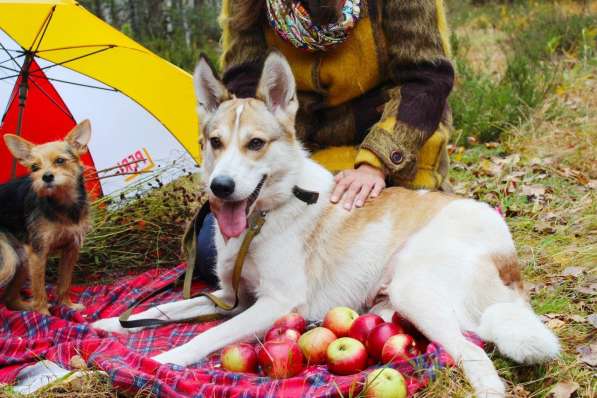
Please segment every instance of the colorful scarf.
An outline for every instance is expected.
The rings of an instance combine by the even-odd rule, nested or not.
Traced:
[[[312,21],[308,11],[299,0],[266,0],[268,21],[279,36],[296,47],[310,51],[324,51],[345,41],[349,33],[358,20],[361,12],[361,0],[346,0],[341,11],[342,15],[338,21],[324,26],[318,26]]]

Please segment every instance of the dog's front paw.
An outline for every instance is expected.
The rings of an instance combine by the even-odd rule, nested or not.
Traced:
[[[51,315],[49,310],[49,306],[47,302],[35,302],[35,300],[32,304],[32,311],[34,311],[47,316]]]
[[[26,301],[20,298],[16,299],[13,299],[9,301],[6,301],[6,305],[10,310],[17,311],[29,311],[33,310],[33,305],[31,301]]]
[[[91,327],[109,332],[113,332],[118,333],[127,334],[131,331],[122,327],[118,318],[116,317],[101,319],[92,323]]]
[[[69,308],[76,311],[81,311],[85,309],[85,306],[79,303],[75,303],[68,301],[70,302],[65,302],[61,303],[63,304]]]
[[[201,359],[196,357],[188,352],[184,353],[177,349],[174,349],[155,356],[152,359],[162,364],[166,364],[167,363],[182,366],[187,366],[197,362]]]

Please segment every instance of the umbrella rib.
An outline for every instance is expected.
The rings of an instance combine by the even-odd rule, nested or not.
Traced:
[[[16,97],[17,95],[18,90],[17,90],[13,88],[9,101],[8,101],[4,112],[2,117],[1,122],[3,123],[10,108],[10,106]]]
[[[3,60],[5,61],[0,61],[0,65],[4,65],[3,64],[13,61],[14,62],[19,66],[20,69],[20,65],[18,65],[19,64],[15,62],[16,60],[17,59],[21,58],[25,56],[25,54],[21,52],[21,54],[20,55],[16,57],[12,57],[8,59]]]
[[[39,48],[47,30],[56,8],[56,5],[54,5],[49,12],[36,35],[32,44],[30,48],[29,47],[29,52],[36,52]],[[36,44],[37,41],[37,45],[35,49],[34,51],[33,48]],[[39,37],[39,41],[38,43],[38,39]]]
[[[14,69],[6,66],[4,66],[0,64],[0,69],[4,69],[12,72],[19,73],[19,70]]]
[[[14,78],[19,77],[20,73],[18,73],[15,75],[5,76],[0,78],[0,81]]]
[[[36,55],[43,52],[47,52],[65,50],[73,49],[86,48],[100,47],[109,48],[118,47],[118,45],[114,44],[92,44],[88,45],[77,45],[60,47],[45,49],[40,50],[36,51]]]
[[[114,88],[108,87],[102,87],[88,84],[80,83],[73,82],[55,78],[51,78],[46,76],[45,78],[49,81],[55,81],[61,83],[67,84],[84,87],[98,89],[107,91],[118,92],[118,90]],[[32,75],[39,78],[44,78],[43,76]]]
[[[68,109],[65,109],[58,103],[33,79],[29,80],[43,93],[56,107],[72,120],[75,121],[75,119]]]
[[[1,43],[0,42],[0,46],[9,57],[15,64],[20,70],[21,64],[20,66],[16,60],[5,46]],[[10,60],[5,60],[7,61],[3,61],[2,63],[7,62]]]
[[[69,59],[44,67],[37,69],[40,70],[46,70],[57,66],[61,66],[67,63],[71,62],[103,52],[112,48],[114,48],[114,46],[110,46],[99,50]]]

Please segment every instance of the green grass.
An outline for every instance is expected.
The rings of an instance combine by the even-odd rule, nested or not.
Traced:
[[[455,29],[451,37],[458,79],[456,88],[450,100],[454,113],[454,124],[457,131],[456,140],[458,144],[464,144],[470,135],[484,141],[497,140],[502,133],[524,122],[532,110],[542,105],[549,93],[556,89],[560,65],[553,62],[554,58],[566,55],[587,61],[595,55],[595,36],[597,32],[597,25],[594,15],[566,15],[556,3],[547,1],[532,7],[521,1],[509,6],[489,6],[475,9],[454,3],[450,9],[456,10],[453,20],[457,26],[470,26],[472,30]],[[504,35],[497,41],[493,43],[489,51],[501,52],[506,59],[505,67],[498,78],[480,71],[467,55],[471,50],[471,42],[479,40],[479,34],[494,35],[496,30]]]

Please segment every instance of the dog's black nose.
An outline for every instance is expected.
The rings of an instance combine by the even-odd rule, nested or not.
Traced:
[[[44,182],[49,183],[53,182],[54,180],[54,175],[48,172],[48,173],[43,174],[42,179]]]
[[[218,176],[213,179],[210,187],[213,193],[218,197],[223,199],[229,196],[234,192],[235,188],[235,183],[233,179],[227,176]]]

